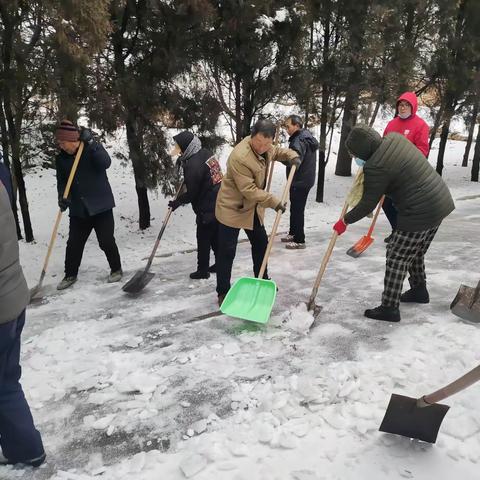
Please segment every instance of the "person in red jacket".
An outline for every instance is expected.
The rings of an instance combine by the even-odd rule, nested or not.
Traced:
[[[417,98],[414,92],[405,92],[397,99],[395,116],[387,125],[384,131],[383,137],[394,131],[403,135],[416,146],[419,151],[426,157],[428,157],[429,151],[429,128],[425,121],[416,114],[418,106]],[[389,197],[385,197],[383,205],[383,209],[394,231],[397,224],[397,211],[393,203]],[[392,235],[390,235],[384,239],[387,244]]]

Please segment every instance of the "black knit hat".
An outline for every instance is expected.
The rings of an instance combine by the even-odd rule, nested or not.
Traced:
[[[173,137],[174,141],[178,144],[180,148],[182,153],[185,152],[185,151],[193,139],[194,137],[193,133],[192,133],[188,131],[183,131]]]
[[[382,137],[372,128],[365,125],[358,126],[355,126],[350,132],[346,140],[345,144],[350,153],[359,158],[366,161],[370,158],[380,145],[382,141]]]

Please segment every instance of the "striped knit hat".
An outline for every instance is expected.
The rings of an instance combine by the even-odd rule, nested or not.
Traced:
[[[78,128],[74,126],[72,122],[68,120],[63,120],[57,128],[55,134],[56,139],[60,142],[60,141],[73,142],[79,141],[79,132]]]

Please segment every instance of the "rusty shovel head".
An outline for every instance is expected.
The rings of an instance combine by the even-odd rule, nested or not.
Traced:
[[[450,306],[452,313],[465,320],[476,323],[480,323],[480,299],[478,296],[478,288],[473,288],[462,284],[459,289],[457,294]]]
[[[386,413],[379,429],[380,431],[403,436],[409,438],[413,438],[435,444],[439,429],[444,418],[450,407],[442,404],[433,404],[426,406],[418,406],[418,399],[396,394],[392,394]]]
[[[122,290],[128,293],[135,294],[140,292],[151,280],[154,276],[154,273],[149,272],[144,270],[141,270],[136,272],[132,278],[122,287]]]

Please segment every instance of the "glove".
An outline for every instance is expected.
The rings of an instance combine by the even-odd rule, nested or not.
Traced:
[[[58,205],[61,211],[63,212],[67,210],[70,206],[71,202],[69,199],[60,198],[58,201]]]
[[[337,233],[339,236],[343,234],[346,230],[347,228],[347,224],[343,221],[345,220],[341,219],[337,221],[333,227],[333,228]]]
[[[290,165],[293,166],[294,166],[298,169],[302,162],[301,161],[300,157],[295,157],[290,161]]]
[[[82,127],[80,131],[80,133],[79,140],[83,142],[87,145],[91,144],[93,141],[93,136],[91,130],[86,128]]]
[[[168,207],[171,208],[173,212],[174,211],[181,205],[178,201],[179,200],[175,199],[170,201],[169,200]]]
[[[281,211],[283,213],[285,213],[286,209],[286,203],[282,203],[281,200],[276,206],[274,209],[276,212]]]

